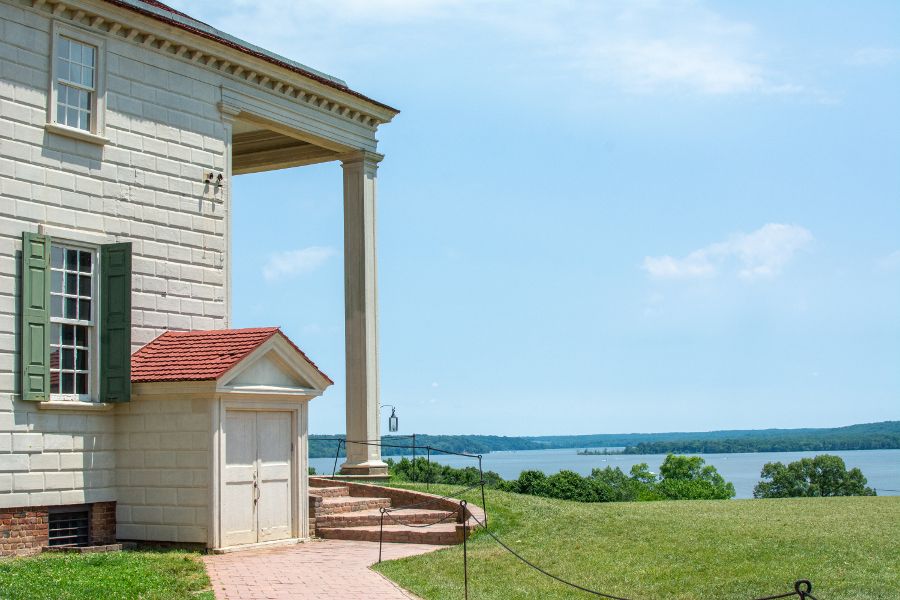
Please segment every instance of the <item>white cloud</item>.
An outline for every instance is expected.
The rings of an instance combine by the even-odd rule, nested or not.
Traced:
[[[270,282],[301,275],[311,272],[323,265],[328,259],[336,253],[334,249],[330,247],[313,246],[301,249],[279,252],[271,254],[263,268],[263,276],[265,280]]]
[[[855,66],[873,66],[875,67],[886,66],[900,61],[900,48],[888,47],[869,47],[859,49],[853,53],[846,62]]]
[[[587,68],[605,68],[613,64],[622,83],[632,91],[647,93],[664,88],[681,87],[705,94],[722,94],[746,92],[763,88],[766,84],[758,66],[720,52],[714,46],[696,46],[678,43],[671,40],[642,40],[625,42],[614,45],[601,45],[586,62],[594,60],[597,64],[585,64]]]
[[[690,253],[682,258],[669,256],[645,257],[642,267],[651,277],[659,279],[692,279],[713,277],[732,267],[739,277],[750,280],[777,276],[797,252],[807,247],[813,241],[813,235],[803,227],[792,225],[770,223],[752,232],[734,234],[724,241],[711,244]]]
[[[803,91],[801,86],[785,82],[782,77],[765,66],[765,56],[759,51],[756,31],[750,24],[728,19],[704,7],[702,3],[688,1],[663,3],[651,2],[619,5],[616,10],[593,14],[589,27],[575,25],[576,39],[570,50],[574,67],[594,78],[613,82],[628,91],[636,93],[670,92],[675,91],[714,95],[753,93],[782,94]]]

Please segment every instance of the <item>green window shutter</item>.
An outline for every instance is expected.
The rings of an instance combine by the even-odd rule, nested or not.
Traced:
[[[121,243],[101,246],[100,272],[101,276],[100,285],[101,307],[100,330],[100,402],[130,402],[131,392],[130,355],[131,351],[131,243]]]
[[[22,267],[22,311],[21,334],[22,399],[30,401],[46,401],[50,399],[50,247],[50,237],[24,231],[23,236]]]

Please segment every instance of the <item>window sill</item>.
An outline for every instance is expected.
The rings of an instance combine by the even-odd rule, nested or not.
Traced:
[[[53,400],[35,403],[43,410],[82,411],[106,411],[111,409],[115,405],[112,403],[106,403],[77,401]]]
[[[60,125],[56,123],[46,123],[45,128],[47,132],[99,145],[104,145],[110,141],[105,137],[81,130],[66,126]]]

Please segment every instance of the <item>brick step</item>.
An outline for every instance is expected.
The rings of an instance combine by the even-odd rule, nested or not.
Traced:
[[[322,497],[321,504],[316,509],[316,516],[317,520],[326,515],[376,509],[384,507],[386,508],[391,506],[391,500],[387,498],[379,498],[357,497],[341,496],[339,497]]]
[[[346,486],[335,486],[331,487],[310,487],[308,494],[323,497],[332,497],[349,496],[349,488]]]
[[[436,545],[454,545],[462,542],[462,525],[458,529],[455,523],[446,524],[442,523],[428,528],[412,528],[401,525],[384,525],[383,541],[387,543],[412,543]],[[331,539],[378,542],[380,535],[380,526],[364,526],[362,527],[317,527],[317,536],[326,539]]]
[[[342,527],[379,526],[381,522],[381,513],[377,508],[365,510],[318,516],[316,523],[317,527]],[[407,524],[421,524],[434,523],[446,516],[446,520],[441,523],[456,523],[456,515],[447,516],[448,511],[416,509],[394,511],[384,517],[384,525]]]

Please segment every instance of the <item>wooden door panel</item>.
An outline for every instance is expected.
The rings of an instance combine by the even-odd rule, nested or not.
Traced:
[[[291,514],[292,510],[291,493],[291,440],[292,436],[291,413],[285,412],[261,412],[257,414],[258,473],[259,499],[257,506],[259,541],[268,541],[289,538],[292,533]]]
[[[243,411],[227,411],[225,421],[225,469],[223,499],[221,510],[222,520],[223,545],[227,546],[257,542],[256,512],[254,498],[256,494],[254,483],[257,467],[257,440],[256,413]]]

